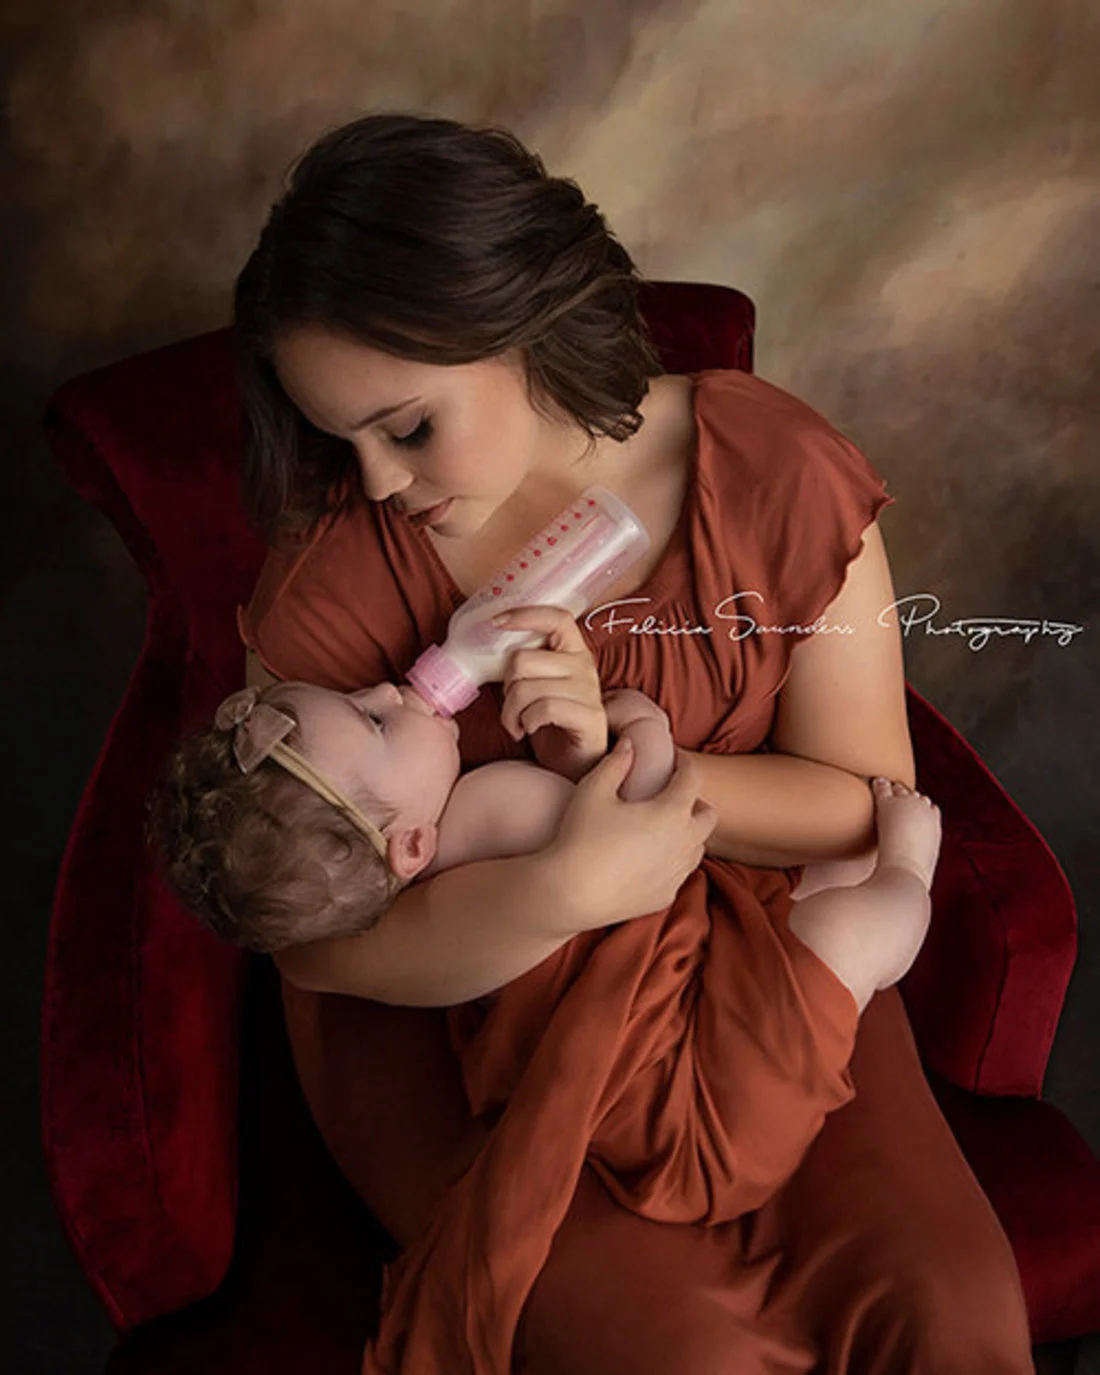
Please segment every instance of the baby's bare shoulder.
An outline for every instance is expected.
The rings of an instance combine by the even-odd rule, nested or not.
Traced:
[[[447,808],[447,819],[460,825],[463,845],[469,847],[469,852],[483,858],[528,853],[540,849],[552,839],[574,788],[570,781],[534,763],[520,760],[500,760],[472,769],[457,781]]]
[[[573,784],[534,762],[522,760],[499,760],[480,766],[461,776],[456,785],[456,789],[461,788],[464,802],[468,804],[472,799],[478,803],[491,804],[494,811],[499,807],[530,805],[550,796],[556,797],[572,790]]]

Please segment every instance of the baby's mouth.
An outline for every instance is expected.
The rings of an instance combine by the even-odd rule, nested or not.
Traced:
[[[426,715],[433,716],[437,714],[431,704],[424,698],[410,685],[403,685],[400,690],[406,705]]]
[[[435,717],[450,726],[456,740],[460,738],[460,729],[456,720],[452,717],[448,717],[439,712],[409,684],[405,684],[399,689],[405,705],[426,715]]]

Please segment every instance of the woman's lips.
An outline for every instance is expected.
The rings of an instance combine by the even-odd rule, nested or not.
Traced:
[[[452,498],[409,517],[410,522],[416,526],[433,525],[446,516],[454,500]]]

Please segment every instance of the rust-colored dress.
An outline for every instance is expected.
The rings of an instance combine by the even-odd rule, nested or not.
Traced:
[[[755,869],[707,856],[668,909],[575,940],[494,997],[451,1009],[409,1009],[283,988],[298,1073],[320,1129],[351,1183],[406,1249],[387,1272],[379,1334],[364,1354],[363,1375],[509,1375],[631,1375],[789,1372],[982,1374],[1033,1371],[1022,1292],[1010,1246],[929,1092],[897,988],[876,995],[860,1020],[851,993],[787,927],[795,871]],[[609,629],[607,612],[578,618],[605,687],[638,687],[668,711],[679,746],[731,754],[764,747],[792,651],[839,590],[864,528],[892,499],[867,459],[809,406],[757,377],[729,369],[692,373],[697,434],[693,473],[678,524],[657,566],[618,611],[651,630]],[[241,624],[242,637],[278,676],[347,690],[385,679],[399,681],[424,646],[443,638],[450,614],[463,599],[424,532],[378,504],[321,531],[295,556],[271,553]],[[529,752],[500,729],[500,685],[490,685],[459,718],[464,768]]]

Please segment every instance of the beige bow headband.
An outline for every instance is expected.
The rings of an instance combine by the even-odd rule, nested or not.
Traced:
[[[225,731],[234,730],[233,755],[243,774],[251,773],[264,758],[271,758],[341,812],[371,842],[389,870],[386,838],[349,798],[325,779],[302,754],[284,743],[284,739],[298,724],[293,717],[259,700],[261,690],[253,685],[236,692],[224,700],[217,709],[214,719],[214,728]],[[401,880],[390,871],[391,886]]]

